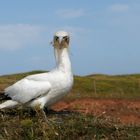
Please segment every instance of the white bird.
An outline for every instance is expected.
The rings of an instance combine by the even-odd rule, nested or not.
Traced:
[[[72,87],[73,83],[73,76],[71,68],[71,63],[69,57],[68,50],[69,42],[70,38],[68,33],[64,31],[59,31],[54,34],[53,43],[54,50],[56,61],[56,68],[49,72],[38,74],[28,76],[20,80],[14,84],[8,87],[4,90],[5,95],[11,98],[11,100],[8,100],[1,104],[0,105],[0,109],[15,107],[20,104],[21,105],[29,106],[30,107],[34,107],[39,106],[39,108],[43,110],[45,106],[46,107],[50,107],[50,106],[58,101],[69,92]]]

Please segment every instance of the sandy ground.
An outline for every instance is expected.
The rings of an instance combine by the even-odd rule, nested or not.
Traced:
[[[79,99],[67,102],[68,101],[60,101],[51,108],[57,111],[63,110],[67,110],[71,111],[78,112],[86,114],[91,114],[95,116],[102,116],[106,118],[108,118],[119,121],[120,122],[126,124],[140,124],[140,100],[132,100],[120,99],[122,100],[116,99],[99,99],[86,98],[82,99]]]

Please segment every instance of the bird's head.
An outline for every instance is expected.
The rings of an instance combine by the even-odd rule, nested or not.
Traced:
[[[54,47],[57,48],[61,49],[62,48],[67,48],[69,44],[70,38],[69,39],[69,34],[67,32],[63,31],[59,31],[54,34],[53,42],[52,42]]]

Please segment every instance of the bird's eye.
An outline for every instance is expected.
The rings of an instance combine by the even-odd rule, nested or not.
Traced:
[[[64,36],[63,39],[67,39],[67,36]]]
[[[69,41],[69,37],[68,36],[64,36],[63,39],[67,41],[68,39]]]
[[[70,37],[66,36],[62,38],[67,42],[68,44],[69,42],[69,38]]]
[[[56,41],[60,38],[56,36],[54,38]]]

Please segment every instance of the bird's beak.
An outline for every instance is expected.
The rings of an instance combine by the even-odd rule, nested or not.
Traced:
[[[60,45],[63,39],[63,37],[59,37],[59,43]]]

